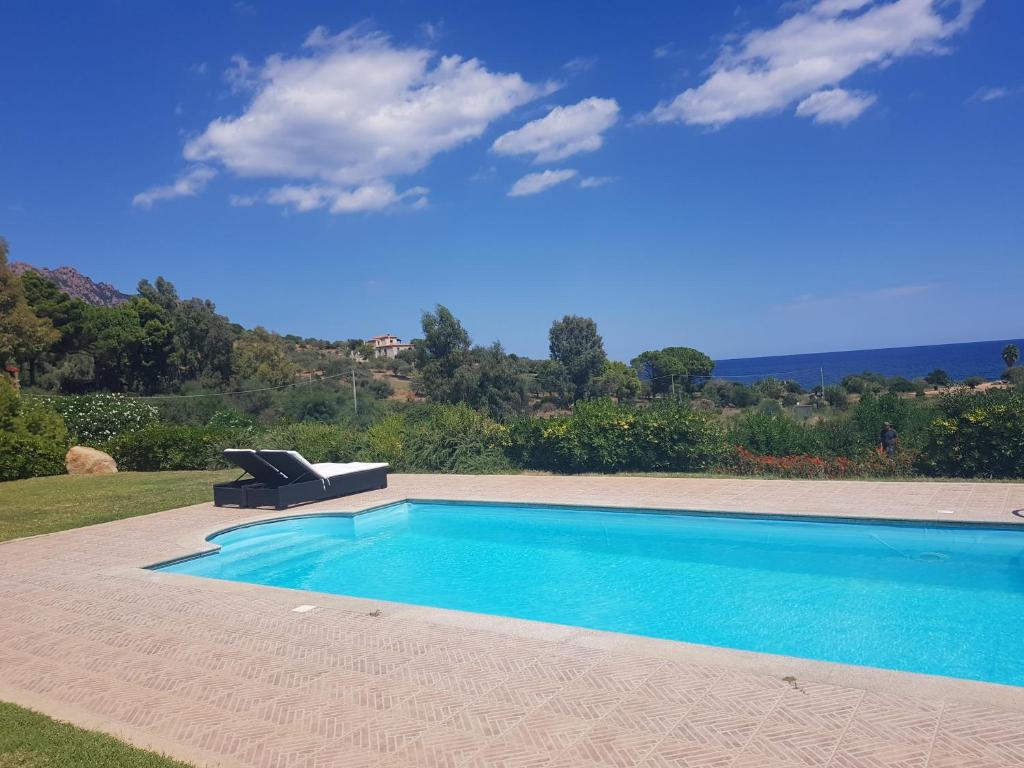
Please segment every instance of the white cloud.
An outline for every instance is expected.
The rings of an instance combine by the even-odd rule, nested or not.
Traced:
[[[380,182],[360,186],[350,190],[341,190],[325,185],[286,185],[270,190],[266,197],[266,203],[286,206],[297,212],[306,212],[326,207],[333,213],[350,213],[382,210],[407,199],[412,200],[411,206],[416,210],[425,207],[429,190],[424,187],[414,187],[401,193],[397,192],[392,184]]]
[[[700,86],[688,89],[671,100],[658,105],[649,116],[652,120],[718,127],[735,120],[777,112],[824,89],[831,88],[868,66],[882,67],[907,55],[946,53],[945,42],[968,27],[984,0],[821,0],[773,28],[751,31],[734,46],[727,46],[715,62],[707,79]]]
[[[615,181],[615,177],[605,176],[591,176],[580,179],[579,187],[584,189],[600,187]]]
[[[211,179],[215,177],[217,173],[215,169],[202,165],[197,165],[190,168],[180,175],[170,185],[156,186],[135,195],[132,201],[133,205],[148,209],[157,201],[195,195],[202,191]]]
[[[442,35],[443,25],[443,21],[432,22],[428,21],[418,25],[418,29],[421,35],[429,42],[436,42]]]
[[[231,57],[231,63],[222,76],[233,92],[238,93],[251,90],[257,87],[256,74],[251,64],[246,57],[236,54]]]
[[[839,88],[835,88],[815,92],[798,104],[795,112],[797,116],[812,118],[815,123],[835,123],[846,124],[857,118],[877,100],[875,95],[862,92],[849,91]]]
[[[581,152],[595,151],[603,145],[602,133],[618,122],[619,106],[615,100],[591,97],[573,105],[555,107],[545,117],[529,122],[520,128],[503,134],[492,145],[492,151],[505,155],[534,154],[536,163],[555,162]]]
[[[579,56],[571,59],[564,64],[562,68],[571,75],[577,75],[590,70],[594,68],[598,61],[598,56]]]
[[[571,179],[579,173],[573,169],[563,169],[561,170],[546,170],[542,172],[527,174],[516,181],[508,193],[508,197],[519,197],[537,194]]]
[[[984,87],[977,90],[968,100],[974,102],[988,102],[1006,98],[1024,93],[1024,87],[1007,87],[998,86],[994,87]]]
[[[291,56],[276,53],[259,66],[237,55],[225,76],[234,90],[252,90],[251,100],[240,115],[219,117],[185,145],[184,157],[192,163],[218,164],[238,176],[270,178],[287,182],[266,194],[265,200],[304,211],[327,207],[334,212],[377,210],[407,199],[415,209],[427,205],[422,187],[396,192],[393,179],[421,171],[435,156],[479,137],[492,122],[525,103],[554,90],[552,84],[529,84],[519,74],[490,72],[479,60],[455,55],[440,56],[425,48],[396,46],[384,35],[359,26],[333,36],[320,26],[307,37],[301,53]]]
[[[786,310],[795,310],[809,308],[822,308],[840,305],[853,305],[862,306],[866,304],[872,304],[904,300],[932,292],[941,286],[936,283],[915,283],[858,291],[822,296],[811,294],[806,294],[798,296],[788,303],[776,308]]]
[[[233,207],[253,207],[258,201],[257,196],[232,194],[228,198],[229,205]]]

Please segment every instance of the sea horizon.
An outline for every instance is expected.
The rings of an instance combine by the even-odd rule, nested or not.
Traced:
[[[1024,350],[1024,339],[1007,339],[896,347],[890,347],[722,359],[717,361],[711,377],[750,383],[769,377],[793,380],[808,388],[815,386],[824,378],[825,384],[838,384],[845,376],[867,371],[912,379],[923,376],[937,368],[943,369],[956,381],[972,376],[981,376],[987,379],[999,378],[1006,366],[1001,357],[1002,348],[1013,342]]]

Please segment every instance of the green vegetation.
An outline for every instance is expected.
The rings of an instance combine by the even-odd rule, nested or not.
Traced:
[[[96,732],[84,730],[16,705],[0,702],[0,768],[187,768],[188,764],[133,747],[115,738]]]
[[[649,381],[653,394],[677,394],[677,392],[696,392],[714,369],[714,362],[705,354],[689,347],[670,347],[664,349],[643,352],[631,361],[631,365],[639,372],[644,372],[643,378]]]
[[[234,478],[238,471],[203,472],[125,473],[106,476],[65,476],[27,479],[0,484],[0,541],[111,521],[199,503],[211,500],[211,483]]]
[[[1006,345],[1002,351],[1002,358],[1008,368],[1013,368],[1020,358],[1020,351],[1017,345],[1013,343]]]
[[[963,391],[957,392],[945,398],[938,404],[939,416],[929,423],[921,457],[921,468],[930,474],[952,477],[994,477],[1017,478],[1024,477],[1024,390],[1016,389],[1012,391],[991,391],[978,395]]]
[[[868,372],[847,376],[840,384],[806,392],[798,383],[771,377],[749,384],[710,378],[715,363],[700,350],[679,346],[643,351],[627,364],[608,359],[594,320],[569,314],[550,325],[548,360],[534,360],[506,353],[500,344],[475,345],[468,330],[448,308],[440,305],[422,315],[422,336],[395,360],[365,361],[372,352],[363,340],[329,341],[286,336],[232,324],[206,300],[180,298],[168,280],[140,281],[137,295],[117,307],[94,307],[70,298],[34,272],[17,279],[6,267],[6,248],[0,245],[0,358],[21,363],[20,392],[9,377],[0,378],[0,481],[62,473],[64,452],[73,444],[91,445],[111,453],[122,469],[136,472],[221,469],[223,448],[242,445],[299,449],[313,461],[388,460],[398,472],[505,472],[528,469],[562,472],[625,471],[720,471],[800,476],[854,476],[906,474],[1012,477],[1020,473],[1020,446],[1005,429],[1019,418],[1020,398],[991,391],[979,377],[968,377],[958,389],[942,369],[916,380]],[[874,459],[883,422],[891,420],[900,435],[899,461],[886,464]],[[1013,344],[1002,351],[1009,385],[1019,392],[1024,384]],[[390,399],[401,388],[403,400]]]

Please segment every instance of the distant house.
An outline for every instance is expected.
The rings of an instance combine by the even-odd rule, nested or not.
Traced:
[[[399,353],[413,348],[413,344],[403,343],[401,339],[391,334],[386,334],[367,339],[367,344],[373,347],[374,357],[379,358],[388,358],[392,359],[397,357]]]

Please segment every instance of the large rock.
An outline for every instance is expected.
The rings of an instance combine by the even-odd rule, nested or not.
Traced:
[[[118,473],[117,465],[114,459],[106,453],[96,449],[83,446],[74,446],[66,453],[65,462],[67,472],[72,475],[106,475]]]

